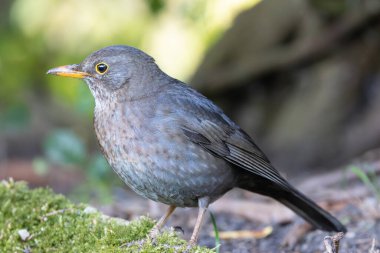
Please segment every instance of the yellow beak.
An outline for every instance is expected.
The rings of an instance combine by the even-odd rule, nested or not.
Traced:
[[[48,74],[67,77],[78,78],[82,79],[88,76],[92,76],[90,74],[86,72],[78,71],[79,64],[74,64],[72,65],[68,65],[62,66],[48,70],[47,73]]]

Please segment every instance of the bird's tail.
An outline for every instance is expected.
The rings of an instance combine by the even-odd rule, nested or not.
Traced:
[[[259,190],[258,187],[252,187],[245,185],[246,186],[241,186],[241,188],[254,192],[262,194],[273,198],[280,202],[289,208],[302,217],[307,221],[320,230],[341,232],[345,232],[347,231],[344,225],[343,225],[334,217],[300,192],[291,186],[287,189],[283,189],[282,187],[274,187],[278,189],[268,188],[271,190],[263,192]]]

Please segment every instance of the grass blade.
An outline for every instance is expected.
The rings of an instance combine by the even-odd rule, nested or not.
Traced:
[[[215,236],[215,247],[216,253],[219,253],[220,252],[220,248],[221,244],[220,241],[219,232],[217,227],[215,218],[212,212],[210,210],[209,214],[210,212],[211,222],[212,222]]]

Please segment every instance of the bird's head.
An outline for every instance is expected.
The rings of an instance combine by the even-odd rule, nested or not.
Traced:
[[[84,79],[88,85],[94,97],[96,102],[109,98],[113,98],[121,93],[118,97],[124,96],[124,99],[133,98],[146,95],[154,87],[154,83],[158,83],[156,79],[160,77],[163,73],[154,62],[154,59],[140,50],[127,46],[111,46],[99,50],[91,54],[83,60],[81,64],[66,65],[51,69],[46,73],[60,76]]]

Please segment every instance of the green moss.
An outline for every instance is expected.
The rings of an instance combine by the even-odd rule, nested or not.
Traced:
[[[61,195],[54,194],[50,189],[38,189],[30,190],[25,183],[11,181],[0,181],[0,252],[7,252],[184,252],[187,247],[186,241],[178,238],[174,233],[167,231],[163,233],[153,242],[148,238],[147,234],[154,224],[153,220],[143,217],[138,220],[123,224],[112,218],[107,218],[99,212],[85,212],[86,206],[74,204]],[[195,247],[188,252],[214,252],[205,248]],[[27,231],[24,241],[19,233],[22,229]]]

